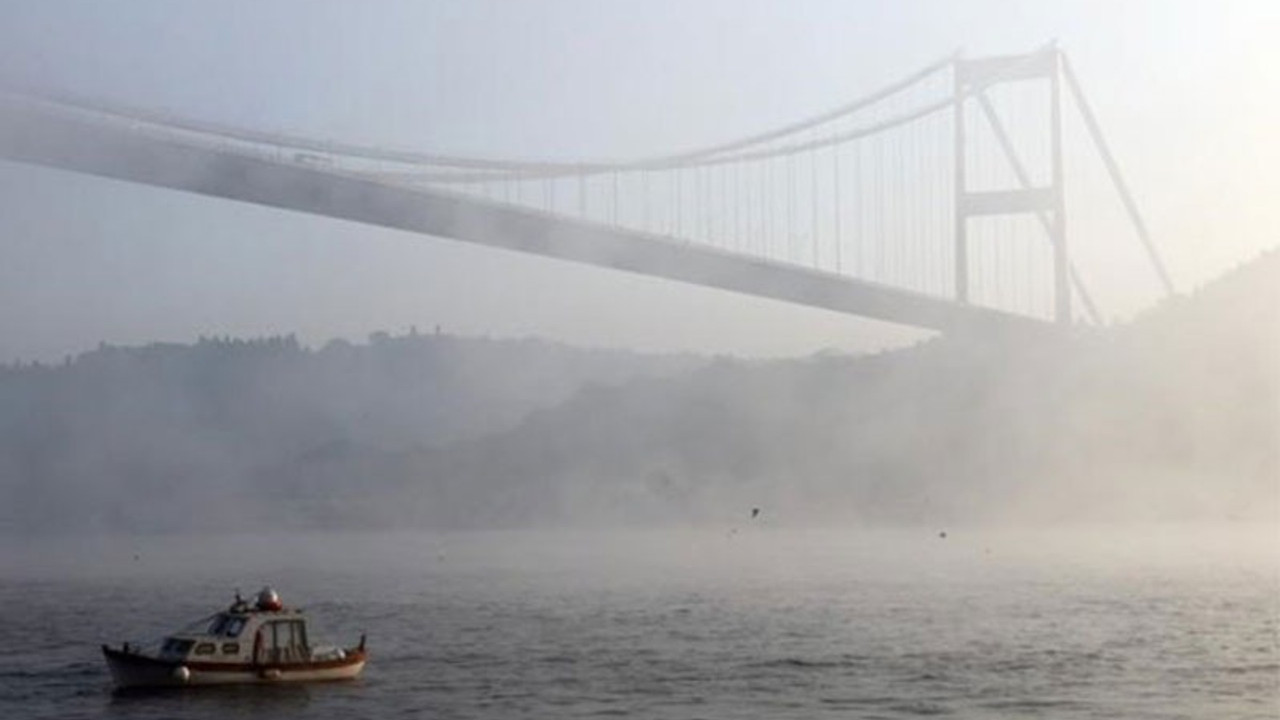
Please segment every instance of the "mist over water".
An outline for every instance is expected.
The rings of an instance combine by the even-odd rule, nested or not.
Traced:
[[[785,525],[744,516],[741,521],[722,526],[629,530],[529,530],[426,533],[420,532],[237,533],[229,535],[44,537],[7,544],[0,552],[0,569],[10,581],[59,582],[74,579],[129,583],[159,583],[176,578],[218,588],[222,595],[237,587],[247,593],[264,584],[321,589],[320,579],[331,576],[354,580],[443,576],[488,578],[493,584],[552,581],[628,590],[670,584],[729,588],[740,583],[770,585],[783,589],[792,583],[841,578],[874,584],[938,582],[945,586],[1086,575],[1138,578],[1166,574],[1209,581],[1218,571],[1252,573],[1264,585],[1275,581],[1280,570],[1277,529],[1269,524],[1195,525],[1095,525],[1042,528],[897,527],[888,529]]]
[[[272,713],[304,717],[418,715],[470,718],[525,716],[750,717],[1121,717],[1270,718],[1280,697],[1280,505],[1275,304],[1280,255],[1272,253],[1191,296],[1168,303],[1132,324],[1039,341],[976,342],[946,338],[867,358],[832,355],[772,362],[587,352],[555,345],[411,334],[309,349],[289,338],[97,349],[57,366],[12,366],[0,370],[1,492],[0,601],[14,607],[39,602],[39,622],[0,624],[0,646],[30,649],[0,659],[0,715],[43,717],[204,717]],[[99,644],[151,641],[268,583],[316,616],[318,640],[352,645],[366,633],[373,657],[361,681],[337,685],[137,696],[112,694]]]
[[[33,649],[0,661],[0,714],[41,717],[218,717],[269,712],[314,717],[422,714],[467,718],[559,715],[665,717],[1169,717],[1272,718],[1280,692],[1280,509],[1275,300],[1278,255],[1271,254],[1189,297],[1172,302],[1129,325],[1037,342],[978,343],[944,339],[866,358],[831,355],[772,362],[587,352],[550,344],[407,334],[305,349],[290,338],[97,349],[57,367],[12,366],[0,371],[1,491],[0,603],[41,603],[41,622],[0,625],[0,645]],[[361,681],[334,686],[139,696],[112,695],[99,644],[151,641],[268,583],[315,614],[317,639],[350,645],[367,632],[373,657]]]
[[[523,161],[502,188],[468,180],[476,200],[422,222],[424,194],[397,196],[386,179],[434,167],[356,155],[342,159],[252,142],[233,157],[218,132],[173,157],[165,191],[0,162],[0,438],[0,718],[442,717],[835,718],[1275,718],[1280,712],[1280,252],[1274,249],[1272,99],[1257,90],[1274,61],[1211,34],[1200,13],[1162,2],[1159,21],[1110,11],[1079,25],[1115,44],[1110,61],[1080,52],[1082,76],[1112,81],[1099,108],[1129,112],[1121,137],[1139,145],[1135,188],[1154,192],[1180,290],[1127,319],[1039,332],[867,330],[867,338],[828,337],[803,309],[726,295],[704,306],[654,280],[507,261],[491,249],[449,253],[407,228],[550,254],[847,309],[817,295],[840,275],[952,295],[953,212],[966,207],[951,177],[1005,172],[953,142],[950,103],[964,73],[942,78],[938,123],[895,144],[857,137],[858,123],[797,130],[798,149],[825,134],[850,140],[783,154],[770,140],[754,174],[733,175],[743,160],[676,169],[662,189],[645,163],[581,177],[527,175]],[[647,3],[644,13],[561,4],[382,7],[356,20],[352,8],[268,2],[258,12],[142,4],[96,17],[45,4],[0,9],[0,84],[112,100],[199,119],[365,146],[498,157],[639,157],[754,131],[776,111],[791,121],[885,68],[923,49],[880,24],[886,18],[954,25],[939,8],[821,7]],[[150,642],[267,584],[313,616],[315,642],[350,646],[367,634],[372,661],[358,682],[172,693],[113,693],[100,645]],[[196,138],[168,128],[44,114],[8,95],[0,100],[0,150],[26,158],[18,138],[53,155],[73,145],[116,178],[149,168],[159,143]],[[1150,273],[1123,259],[1086,175],[1070,164],[1070,249],[1128,317]],[[1003,295],[1040,305],[1034,260],[1015,222],[969,237],[975,305]],[[1196,44],[1206,77],[1234,74],[1250,105],[1183,113],[1196,84],[1189,62],[1124,70],[1116,60],[1167,23],[1197,37],[1164,50],[1180,60]],[[173,187],[306,209],[386,224],[384,229],[184,196]],[[896,224],[927,226],[943,250],[915,263]],[[643,352],[618,347],[725,348],[734,342],[772,357]],[[639,213],[636,237],[610,244],[585,231]],[[532,327],[614,349],[488,335]],[[728,276],[773,263],[804,271],[759,285]],[[894,347],[869,354],[817,351],[791,358],[780,347]],[[1151,77],[1177,78],[1176,91],[1142,114],[1159,85]],[[527,196],[519,213],[493,212],[502,193]],[[540,221],[572,204],[581,215],[559,226]],[[1271,42],[1238,18],[1229,36]],[[85,50],[63,56],[46,36]],[[1014,20],[994,4],[978,18]],[[651,243],[638,265],[630,242]],[[918,191],[920,208],[890,190]]]

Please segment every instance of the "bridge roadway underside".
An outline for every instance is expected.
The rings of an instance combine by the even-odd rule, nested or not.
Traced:
[[[1000,332],[1048,328],[1047,322],[834,274],[726,252],[657,235],[568,218],[436,190],[388,184],[331,169],[302,166],[199,145],[166,141],[119,125],[96,122],[37,105],[0,100],[0,157],[16,161],[381,226],[627,271],[944,332]]]

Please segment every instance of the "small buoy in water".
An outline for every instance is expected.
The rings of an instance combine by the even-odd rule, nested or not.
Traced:
[[[185,665],[179,665],[173,669],[171,674],[174,679],[184,683],[189,682],[191,673]]]
[[[939,538],[943,539],[947,539],[947,534],[945,530],[939,532]]]
[[[753,508],[752,507],[751,516],[753,519],[758,517],[760,513],[760,509],[757,507]]]

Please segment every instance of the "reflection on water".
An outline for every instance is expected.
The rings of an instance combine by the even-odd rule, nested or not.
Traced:
[[[183,688],[147,689],[133,688],[112,690],[107,705],[113,716],[132,716],[141,711],[149,715],[160,714],[185,717],[194,716],[203,717],[223,714],[237,716],[268,716],[273,713],[296,713],[308,707],[311,701],[311,688],[305,685],[282,684],[271,686],[221,686],[203,687],[195,690]]]

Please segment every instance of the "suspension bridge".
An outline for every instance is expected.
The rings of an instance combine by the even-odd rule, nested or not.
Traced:
[[[1052,45],[1025,55],[977,58],[953,55],[828,112],[732,141],[662,156],[617,160],[498,159],[375,147],[237,127],[83,98],[9,92],[0,95],[0,158],[393,228],[612,268],[940,331],[1051,327],[1100,318],[1084,277],[1071,263],[1064,188],[1062,126],[1064,96],[1070,97],[1103,161],[1154,270],[1167,293],[1173,286],[1065,54]]]

